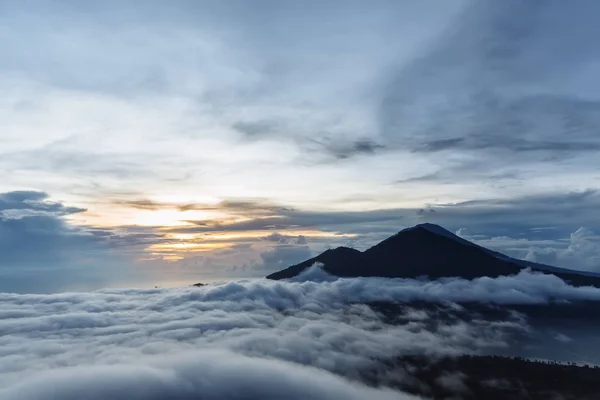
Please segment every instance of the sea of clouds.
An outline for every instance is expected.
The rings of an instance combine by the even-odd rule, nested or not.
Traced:
[[[453,278],[434,281],[401,279],[367,278],[335,279],[314,266],[310,271],[290,281],[250,280],[187,288],[104,290],[86,293],[34,294],[0,294],[0,398],[25,400],[52,399],[280,399],[395,399],[412,397],[388,389],[367,387],[359,382],[359,374],[381,359],[404,354],[424,354],[432,356],[482,351],[506,346],[509,335],[527,332],[529,328],[522,315],[515,313],[502,320],[474,319],[470,320],[450,319],[431,325],[429,311],[406,306],[393,324],[366,303],[423,301],[436,303],[438,307],[457,310],[462,302],[479,302],[489,304],[543,304],[550,301],[600,300],[600,288],[573,287],[553,276],[524,271],[516,276],[467,280]]]

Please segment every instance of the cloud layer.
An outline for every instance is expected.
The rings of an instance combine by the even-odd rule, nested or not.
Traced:
[[[88,367],[84,370],[73,368],[66,368],[56,371],[50,371],[0,393],[7,400],[72,400],[84,398],[91,400],[113,399],[118,400],[192,400],[200,398],[210,400],[294,399],[339,400],[345,399],[408,400],[418,398],[390,390],[369,388],[319,370],[274,360],[252,358],[225,351],[193,351],[176,357],[149,357],[143,362],[117,365]]]
[[[468,319],[450,318],[435,320],[433,312],[449,316],[461,311],[462,307],[452,302],[477,302],[503,304],[543,304],[550,301],[600,300],[600,289],[570,287],[557,278],[524,272],[514,277],[468,281],[449,279],[435,282],[377,278],[334,279],[316,267],[295,282],[258,280],[233,282],[196,288],[140,290],[129,289],[46,295],[0,294],[0,383],[2,399],[75,399],[86,393],[95,393],[93,398],[188,399],[201,394],[207,398],[277,398],[288,391],[290,398],[394,398],[389,391],[364,388],[339,377],[355,380],[361,371],[372,366],[375,360],[402,354],[448,354],[488,351],[505,347],[513,335],[528,334],[530,329],[520,313],[509,313],[499,321],[474,315]],[[434,302],[431,309],[413,309],[409,303],[399,309],[392,323],[364,303],[419,301]],[[307,379],[314,383],[306,387]]]

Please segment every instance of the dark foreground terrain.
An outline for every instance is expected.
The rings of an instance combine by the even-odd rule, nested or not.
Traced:
[[[506,347],[487,349],[491,353],[450,356],[422,355],[404,355],[386,360],[361,375],[362,380],[371,385],[390,387],[426,398],[441,399],[547,399],[551,400],[590,399],[600,400],[600,370],[595,354],[598,347],[597,339],[586,339],[587,333],[598,331],[597,302],[587,302],[505,306],[471,303],[453,307],[447,305],[423,302],[399,303],[379,302],[368,304],[386,323],[397,324],[416,323],[412,315],[422,315],[423,319],[419,322],[431,332],[439,332],[448,323],[465,323],[471,326],[476,323],[516,322],[526,328],[522,330],[510,328],[504,337]],[[550,334],[558,330],[568,333],[573,339],[566,341],[558,341]],[[587,360],[592,364],[564,362],[569,359]],[[563,362],[547,361],[535,361],[534,358],[562,359]]]
[[[478,399],[494,400],[498,399],[583,400],[600,400],[600,367],[586,366],[494,356],[480,356],[464,355],[457,357],[446,357],[433,360],[423,356],[405,356],[389,360],[376,369],[365,372],[364,378],[370,385],[390,387],[427,398],[440,399]]]

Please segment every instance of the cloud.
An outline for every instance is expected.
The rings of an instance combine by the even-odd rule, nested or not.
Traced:
[[[83,398],[125,400],[135,399],[144,400],[189,400],[199,398],[210,400],[233,399],[243,400],[262,399],[299,399],[333,400],[340,399],[409,400],[418,398],[391,390],[371,388],[357,383],[351,383],[337,376],[313,369],[278,361],[245,357],[235,353],[220,351],[197,351],[187,355],[152,360],[150,365],[144,363],[112,366],[93,366],[83,370],[74,368],[45,373],[22,384],[4,391],[3,396],[6,400],[33,400],[38,398],[73,400]]]
[[[295,229],[317,229],[327,232],[337,232],[347,234],[377,234],[380,239],[401,229],[419,222],[425,216],[432,222],[438,223],[454,230],[466,227],[477,232],[508,236],[552,223],[555,228],[554,234],[568,234],[586,223],[592,226],[600,225],[595,209],[600,206],[600,196],[595,189],[567,192],[543,192],[539,194],[498,198],[481,197],[477,199],[451,203],[434,202],[425,204],[425,207],[386,208],[364,211],[311,211],[273,203],[266,203],[259,201],[227,201],[214,206],[198,204],[197,210],[220,210],[238,216],[244,216],[249,219],[239,221],[201,220],[188,222],[194,226],[168,227],[167,231],[192,233],[258,231],[274,231],[283,232]]]
[[[508,236],[489,236],[485,234],[476,234],[470,229],[462,228],[457,231],[457,235],[486,247],[514,257],[539,263],[571,269],[596,272],[600,271],[600,238],[590,229],[583,227],[578,228],[573,233],[563,234],[562,230],[557,227],[543,227],[539,228],[532,228],[527,232],[518,235]]]
[[[591,39],[599,34],[594,16],[599,6],[592,0],[584,0],[568,6],[557,0],[531,4],[522,0],[377,2],[341,1],[314,2],[305,6],[266,0],[258,4],[178,1],[167,4],[152,1],[139,8],[127,2],[109,1],[102,7],[73,1],[16,3],[4,6],[0,21],[0,44],[6,52],[0,63],[0,101],[4,106],[1,115],[0,170],[16,172],[4,174],[0,191],[28,186],[64,199],[75,195],[90,211],[82,216],[83,209],[39,197],[0,200],[15,203],[2,215],[53,214],[48,218],[11,222],[13,232],[44,225],[58,237],[103,243],[112,251],[129,256],[176,233],[203,234],[257,230],[287,234],[296,228],[331,233],[328,238],[307,236],[313,249],[350,243],[362,249],[424,218],[452,229],[467,227],[488,237],[541,240],[531,229],[553,224],[555,244],[582,226],[598,231],[598,194],[580,198],[573,195],[598,186],[596,166],[599,151],[597,75],[600,56]],[[140,232],[134,214],[164,210],[227,213],[232,219],[190,217],[190,226]],[[51,265],[88,251],[89,243],[69,248],[65,240],[47,255]],[[74,226],[58,214],[99,225],[124,224],[116,230]],[[259,254],[250,262],[227,262],[217,256],[219,266],[261,263]],[[205,204],[207,194],[224,202]],[[105,257],[94,249],[94,265]],[[131,194],[111,196],[126,187]],[[38,243],[47,237],[33,236]]]
[[[312,148],[311,144],[316,144],[320,150],[331,156],[338,160],[343,160],[359,156],[374,155],[381,150],[385,149],[385,146],[369,138],[359,138],[351,140],[341,137],[335,138],[325,137],[318,140],[314,139],[309,142],[308,148]]]
[[[185,232],[208,232],[218,230],[228,232],[258,230],[278,230],[312,228],[319,228],[326,231],[340,229],[345,225],[355,225],[358,229],[360,223],[387,222],[391,225],[404,218],[405,210],[386,209],[369,211],[318,211],[300,210],[282,206],[274,208],[260,209],[256,211],[250,211],[246,216],[259,216],[260,218],[227,223],[222,223],[218,220],[186,221],[197,226],[188,226],[174,227],[172,231]]]
[[[96,292],[35,295],[0,294],[0,350],[3,360],[0,371],[0,396],[7,399],[78,398],[83,394],[104,398],[185,399],[201,396],[208,398],[281,398],[283,392],[287,398],[395,398],[400,394],[381,389],[368,388],[358,383],[360,374],[388,357],[406,354],[448,355],[508,348],[513,337],[531,334],[526,316],[514,312],[490,308],[493,318],[448,301],[519,305],[584,300],[600,301],[600,289],[569,286],[556,277],[524,272],[513,277],[467,281],[459,279],[432,281],[370,278],[282,281],[254,280],[236,281],[197,288],[101,290]],[[390,304],[394,307],[393,318],[389,319],[367,304]],[[428,308],[412,301],[432,302]]]
[[[357,133],[351,134],[321,132],[317,135],[303,135],[298,132],[297,122],[289,121],[272,121],[238,122],[233,125],[233,129],[243,134],[244,138],[250,140],[269,140],[290,141],[299,147],[305,158],[311,162],[330,162],[334,160],[343,160],[363,155],[375,155],[379,150],[386,149],[384,145],[378,143],[368,135],[361,135]]]
[[[574,301],[581,300],[600,301],[600,289],[589,287],[576,288],[568,285],[561,279],[553,275],[537,273],[533,273],[528,270],[524,270],[513,276],[504,276],[496,278],[483,277],[468,281],[463,279],[451,278],[432,281],[425,281],[406,279],[394,279],[378,278],[337,280],[335,285],[343,283],[349,285],[343,289],[350,291],[346,295],[350,301],[365,302],[377,301],[377,296],[383,296],[396,301],[428,301],[477,302],[501,304],[544,304],[551,301],[570,300]],[[307,272],[298,279],[310,279],[316,267]],[[349,293],[354,290],[355,294]]]
[[[600,152],[600,142],[596,133],[599,123],[600,100],[595,84],[600,53],[589,46],[589,39],[600,33],[597,26],[588,15],[598,10],[598,4],[585,0],[572,5],[553,0],[541,3],[518,0],[501,1],[470,1],[459,15],[409,63],[399,62],[397,68],[392,68],[382,89],[378,115],[380,140],[389,152],[409,152],[420,160],[432,162],[427,169],[395,179],[404,190],[434,193],[433,198],[463,186],[464,193],[496,193],[500,196],[517,197],[526,192],[534,193],[541,186],[546,188],[557,182],[567,190],[578,190],[597,186],[597,180],[588,178],[589,166]]]
[[[67,207],[60,203],[48,201],[49,197],[47,193],[35,191],[13,191],[11,192],[0,193],[0,216],[7,216],[7,214],[14,214],[18,215],[29,214],[38,214],[42,213],[61,216],[78,213],[87,211],[85,209],[74,207]]]
[[[525,257],[526,260],[575,269],[593,271],[600,271],[600,236],[595,234],[589,229],[582,227],[570,235],[569,242],[567,247],[545,247],[533,246],[529,248]]]
[[[123,205],[133,208],[137,209],[148,210],[158,210],[164,208],[173,208],[174,206],[173,204],[162,202],[158,202],[147,199],[137,199],[133,200],[121,200],[115,201],[116,204]]]
[[[584,42],[598,33],[598,28],[587,15],[598,6],[586,0],[570,8],[559,1],[546,2],[542,5],[519,0],[509,0],[500,4],[490,1],[472,2],[442,37],[409,67],[400,68],[386,89],[381,110],[382,131],[390,142],[407,147],[416,152],[478,152],[479,156],[520,158],[522,153],[528,153],[528,159],[517,161],[524,164],[547,157],[567,157],[579,153],[598,153],[600,144],[593,132],[600,121],[597,117],[600,106],[597,95],[581,96],[573,92],[575,79],[590,59],[598,59],[600,54]],[[569,57],[558,57],[561,51],[569,52]],[[546,60],[545,68],[539,69],[540,60]]]
[[[479,234],[483,233],[497,236],[504,235],[509,236],[517,234],[530,233],[536,228],[551,225],[555,230],[539,230],[534,233],[538,236],[543,235],[567,235],[584,225],[595,226],[600,226],[600,221],[594,211],[600,204],[600,196],[597,190],[592,189],[564,193],[556,192],[547,192],[535,195],[505,198],[484,198],[456,203],[436,204],[431,204],[430,208],[435,211],[430,220],[455,229],[466,228]]]
[[[34,2],[4,7],[0,23],[0,41],[7,54],[0,64],[2,101],[8,111],[0,116],[4,126],[0,169],[24,171],[25,175],[7,175],[2,191],[25,185],[61,195],[78,192],[93,201],[104,201],[102,194],[127,188],[143,193],[178,193],[193,200],[205,192],[219,198],[262,194],[282,203],[314,197],[308,191],[314,183],[338,182],[322,192],[341,193],[336,189],[346,176],[355,176],[353,163],[336,161],[350,159],[363,163],[384,153],[376,134],[377,122],[372,113],[381,74],[395,58],[410,58],[462,5],[463,1],[446,2],[432,9],[433,1],[400,3],[386,0],[375,4],[335,1],[300,6],[267,0],[251,7],[241,2],[226,6],[212,1],[201,4],[180,0],[170,5],[148,2],[142,10],[127,3],[110,1],[102,8],[72,1]],[[21,37],[21,45],[15,46],[11,37]],[[256,178],[270,174],[270,183]]]
[[[107,284],[114,279],[118,280],[123,278],[124,271],[117,267],[121,260],[110,252],[117,241],[131,243],[148,237],[134,234],[124,239],[111,230],[71,225],[66,217],[87,211],[82,208],[67,206],[62,203],[50,201],[47,193],[32,191],[14,191],[0,194],[0,291],[35,291],[50,292],[62,289],[75,288],[97,288]]]
[[[234,124],[232,128],[240,132],[250,138],[253,138],[267,136],[271,134],[277,133],[278,129],[280,129],[276,121],[257,121],[253,122],[247,121],[241,121]]]
[[[141,198],[141,199],[114,200],[115,204],[122,205],[137,209],[148,210],[173,209],[180,211],[218,211],[227,212],[227,214],[259,217],[260,216],[277,216],[279,212],[293,211],[293,208],[277,205],[263,199],[239,199],[241,198],[222,200],[216,204],[184,202],[182,203],[164,202]]]
[[[84,212],[84,209],[66,206],[61,203],[48,201],[48,195],[42,192],[26,191],[0,193],[0,243],[1,255],[0,262],[6,263],[27,260],[54,261],[54,257],[59,257],[64,245],[72,245],[73,249],[79,245],[92,244],[98,240],[98,236],[87,234],[84,229],[79,230],[69,227],[63,217],[73,214]]]
[[[246,243],[237,243],[222,249],[213,250],[200,255],[182,253],[183,259],[174,264],[186,266],[185,271],[177,271],[177,279],[201,279],[218,280],[243,277],[263,277],[273,272],[301,262],[313,257],[315,253],[304,236],[291,236],[274,233],[262,238],[241,238]],[[172,274],[173,264],[168,270]],[[316,249],[321,248],[317,243]]]
[[[268,271],[275,271],[283,269],[295,264],[305,261],[313,256],[312,252],[309,246],[305,244],[300,243],[292,244],[278,244],[271,248],[271,249],[259,254],[262,261],[261,269]]]
[[[424,221],[437,223],[451,230],[468,229],[473,239],[504,237],[516,240],[530,240],[529,248],[544,240],[549,247],[560,248],[563,240],[580,227],[586,225],[591,227],[600,226],[596,210],[600,205],[600,197],[594,189],[573,192],[547,192],[519,197],[497,198],[481,197],[475,200],[452,203],[429,203],[424,207],[383,209],[368,211],[311,211],[275,205],[265,210],[261,217],[252,218],[252,213],[247,214],[249,219],[237,222],[233,221],[220,222],[215,220],[189,221],[192,225],[170,228],[166,231],[201,234],[215,232],[273,231],[277,232],[270,240],[284,240],[280,235],[286,235],[286,231],[309,229],[338,234],[330,237],[309,237],[312,243],[333,246],[351,244],[363,250],[405,227]],[[493,243],[483,240],[482,246],[498,246],[500,242]],[[526,253],[510,253],[519,257],[525,257]],[[552,229],[538,229],[545,226]],[[508,247],[509,252],[514,249]]]
[[[264,240],[281,244],[289,244],[306,245],[307,243],[306,237],[302,235],[296,236],[283,235],[279,233],[273,233],[263,238]]]

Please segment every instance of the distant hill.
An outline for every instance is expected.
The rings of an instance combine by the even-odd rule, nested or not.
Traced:
[[[372,277],[413,278],[426,276],[432,279],[444,277],[458,277],[469,279],[486,276],[493,277],[515,274],[526,268],[555,275],[575,285],[585,285],[600,286],[600,274],[570,270],[516,259],[488,249],[461,238],[438,225],[426,223],[405,229],[363,252],[345,247],[328,250],[317,256],[298,264],[272,274],[266,277],[275,280],[291,278],[317,263],[321,263],[326,271],[333,275],[343,277]]]

